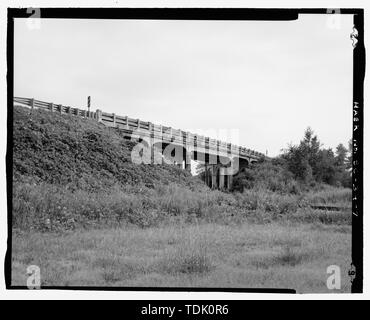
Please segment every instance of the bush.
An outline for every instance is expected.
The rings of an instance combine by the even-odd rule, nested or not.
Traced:
[[[175,166],[163,164],[159,165],[134,164],[131,160],[131,151],[137,142],[122,138],[120,130],[112,130],[91,119],[66,115],[62,115],[42,110],[33,110],[32,115],[29,109],[16,106],[14,107],[13,138],[13,181],[22,183],[26,178],[35,183],[45,182],[51,185],[58,185],[74,191],[80,190],[92,192],[106,191],[118,185],[123,188],[127,185],[143,185],[150,188],[160,185],[175,184],[191,189],[195,189],[202,186],[202,182],[195,178],[190,173]]]
[[[234,177],[233,187],[234,191],[242,192],[245,190],[266,190],[282,194],[299,194],[301,188],[298,182],[294,180],[293,174],[282,166],[281,163],[265,161],[261,163],[253,164],[248,168],[245,169]]]

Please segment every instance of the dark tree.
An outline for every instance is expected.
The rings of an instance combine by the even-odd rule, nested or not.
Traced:
[[[335,154],[332,149],[321,149],[321,144],[317,136],[309,126],[305,131],[303,139],[300,141],[299,145],[289,145],[287,149],[283,153],[282,157],[286,162],[286,166],[289,171],[293,173],[296,179],[306,184],[314,181],[320,183],[322,182],[327,184],[348,186],[350,185],[349,166],[351,159],[347,156],[348,151],[342,143],[337,146]]]
[[[337,146],[336,151],[336,165],[339,167],[345,167],[346,163],[348,150],[346,149],[342,143],[341,143]]]
[[[287,168],[289,171],[293,173],[296,179],[302,182],[307,183],[312,179],[312,169],[309,163],[307,149],[301,145],[297,146],[289,145],[285,153],[282,157],[286,160]]]

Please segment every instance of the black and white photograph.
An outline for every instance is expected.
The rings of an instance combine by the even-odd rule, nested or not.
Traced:
[[[8,8],[7,37],[8,94],[7,119],[7,145],[8,247],[5,259],[7,289],[51,289],[72,290],[245,292],[276,293],[362,293],[363,261],[363,95],[365,66],[364,45],[364,13],[362,8],[346,9],[140,8],[25,8]]]

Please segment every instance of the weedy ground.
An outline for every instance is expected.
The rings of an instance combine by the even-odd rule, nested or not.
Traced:
[[[292,288],[301,293],[314,292],[350,292],[350,280],[347,274],[351,261],[351,227],[347,225],[301,224],[288,222],[261,224],[243,222],[245,223],[224,225],[213,223],[170,225],[144,229],[133,226],[57,234],[51,233],[15,232],[13,236],[12,265],[13,263],[12,284],[24,286],[26,282],[26,268],[30,265],[38,265],[41,270],[42,286],[114,286],[177,287]],[[341,289],[333,291],[328,289],[326,283],[328,276],[326,268],[331,265],[338,265],[341,269]]]

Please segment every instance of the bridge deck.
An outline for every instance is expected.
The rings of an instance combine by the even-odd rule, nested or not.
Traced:
[[[143,137],[150,137],[157,141],[161,140],[164,143],[172,143],[182,145],[185,147],[189,146],[195,150],[200,152],[211,153],[233,157],[257,160],[266,156],[264,154],[244,147],[214,139],[200,135],[173,128],[155,124],[137,119],[130,118],[127,116],[120,116],[113,113],[108,113],[98,110],[95,112],[89,112],[85,110],[64,105],[45,102],[29,98],[14,97],[12,103],[33,108],[45,109],[54,112],[92,118],[110,127],[115,127],[126,132],[128,136],[133,134]]]

